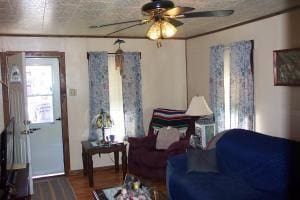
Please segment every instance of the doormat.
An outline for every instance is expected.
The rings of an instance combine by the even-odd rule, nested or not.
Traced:
[[[76,197],[72,187],[70,183],[66,177],[57,177],[53,178],[39,180],[35,180],[34,183],[34,194],[33,194],[31,199],[34,200],[76,200]]]

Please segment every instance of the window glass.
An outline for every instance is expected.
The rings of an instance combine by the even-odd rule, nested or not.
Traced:
[[[53,97],[51,96],[29,96],[27,97],[28,109],[28,116],[31,123],[45,123],[54,122],[53,115]]]
[[[26,70],[27,88],[27,95],[30,96],[35,95],[39,95],[52,94],[52,67],[50,66],[26,66]]]
[[[115,65],[115,57],[113,56],[108,56],[109,85],[110,107],[110,111],[111,117],[114,122],[114,124],[110,130],[107,131],[111,132],[105,135],[109,135],[110,134],[115,135],[115,140],[121,143],[124,139],[125,134],[124,123],[123,103],[122,88],[122,79],[120,74],[120,70],[116,70]]]
[[[231,121],[230,118],[230,50],[229,48],[225,48],[224,53],[224,91],[225,115],[225,129],[229,129],[231,128],[230,121]]]
[[[28,118],[31,123],[50,123],[54,122],[53,109],[53,96],[52,87],[53,83],[52,66],[26,66],[27,94],[27,100]]]

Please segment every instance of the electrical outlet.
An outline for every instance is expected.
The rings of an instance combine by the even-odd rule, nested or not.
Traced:
[[[69,89],[69,96],[76,96],[77,94],[77,90],[75,89]]]

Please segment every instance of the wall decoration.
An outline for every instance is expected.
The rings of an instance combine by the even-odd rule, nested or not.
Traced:
[[[125,43],[125,41],[120,39],[117,39],[114,43],[114,45],[118,44],[118,48],[116,52],[115,53],[115,60],[116,70],[120,69],[118,70],[120,70],[120,74],[122,75],[124,63],[124,51],[120,48],[122,47],[120,47],[122,43]]]
[[[300,48],[294,48],[296,49],[291,49],[279,50],[273,51],[274,67],[273,65],[274,75],[274,85],[279,86],[300,86]]]
[[[22,79],[21,81],[21,74],[19,69],[18,66],[14,65],[11,67],[11,68],[9,76],[10,76],[10,83],[21,83]]]

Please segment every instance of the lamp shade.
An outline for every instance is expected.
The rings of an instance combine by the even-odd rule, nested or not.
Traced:
[[[191,116],[204,116],[213,114],[213,113],[209,107],[203,96],[194,96],[192,99],[188,109],[186,113],[184,114]]]

